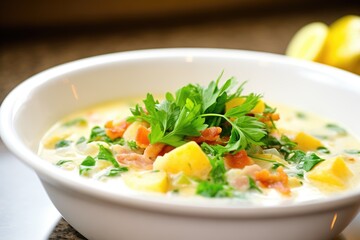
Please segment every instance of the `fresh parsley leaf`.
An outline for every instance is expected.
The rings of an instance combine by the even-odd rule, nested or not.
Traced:
[[[129,171],[128,170],[128,168],[126,167],[117,167],[115,168],[111,168],[106,174],[106,176],[110,177],[119,176],[121,173]]]
[[[254,179],[249,176],[248,175],[249,187],[250,189],[255,190],[261,193],[262,193],[262,191],[257,185]]]
[[[79,174],[82,175],[83,175],[94,167],[96,163],[96,161],[93,157],[89,156],[87,156],[82,162],[79,167]]]
[[[110,162],[114,165],[112,166],[119,168],[120,166],[119,164],[114,157],[110,150],[104,147],[103,145],[99,144],[99,150],[98,154],[95,158],[95,159],[100,160],[105,160]]]
[[[203,181],[199,183],[196,190],[196,194],[206,197],[212,198],[231,197],[233,196],[233,190],[228,186],[222,184],[209,182],[207,181]]]
[[[306,154],[306,153],[300,150],[293,150],[289,155],[287,159],[286,160],[290,162],[293,162],[297,164],[297,168],[300,169],[307,171],[309,171],[320,162],[325,161],[314,153],[310,153]]]
[[[73,142],[69,140],[61,140],[57,142],[56,141],[55,147],[56,149],[70,146],[70,144]]]
[[[101,126],[96,126],[91,129],[91,131],[90,136],[88,142],[89,143],[94,141],[98,141],[111,142],[111,140],[106,134],[105,129],[100,127]]]
[[[314,153],[310,153],[312,154],[307,154],[300,164],[299,167],[305,170],[305,171],[309,171],[315,166],[319,163],[325,160],[321,158]]]

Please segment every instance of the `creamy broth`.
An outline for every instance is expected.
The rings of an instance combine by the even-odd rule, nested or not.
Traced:
[[[124,135],[119,142],[108,143],[102,140],[95,140],[90,142],[92,132],[97,125],[101,131],[111,120],[114,126],[131,115],[129,108],[134,107],[135,103],[142,102],[138,99],[132,99],[103,104],[69,115],[55,124],[45,135],[40,143],[39,154],[42,158],[63,170],[65,174],[70,174],[77,178],[88,179],[91,183],[101,184],[107,189],[116,192],[148,192],[159,193],[172,197],[209,197],[205,194],[198,194],[200,182],[206,181],[214,166],[210,167],[205,177],[184,171],[174,171],[169,168],[162,168],[160,161],[168,161],[173,150],[158,155],[148,163],[148,159],[139,165],[133,163],[132,156],[136,156],[135,161],[143,161],[144,150],[135,139],[134,134],[125,133],[133,130],[127,125]],[[301,170],[290,160],[286,159],[273,148],[258,150],[259,146],[245,150],[250,162],[242,167],[235,167],[225,164],[226,188],[231,189],[231,194],[224,197],[239,199],[254,203],[260,203],[264,205],[275,205],[281,202],[301,202],[321,198],[357,187],[359,185],[360,155],[360,143],[356,138],[338,126],[313,114],[300,112],[289,107],[276,105],[276,111],[280,116],[280,120],[276,121],[276,129],[272,129],[272,134],[279,139],[282,134],[286,135],[290,141],[294,142],[300,132],[305,133],[306,143],[314,139],[322,144],[320,148],[302,151],[309,155],[313,153],[319,158],[324,160],[316,164],[308,171]],[[109,160],[99,158],[100,145],[107,150],[117,162],[119,166],[114,170],[115,165]],[[258,173],[265,168],[264,177],[268,173],[273,175],[274,184],[266,179],[262,182],[262,176]],[[286,175],[286,181],[278,180],[282,173]],[[84,161],[90,156],[89,165]],[[284,172],[278,170],[280,165]],[[127,159],[122,159],[123,154]],[[160,175],[164,172],[165,176]]]

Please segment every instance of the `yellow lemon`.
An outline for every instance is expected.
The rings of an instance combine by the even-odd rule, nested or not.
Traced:
[[[286,51],[286,55],[297,58],[304,59],[312,61],[318,61],[321,57],[326,40],[328,33],[328,28],[326,24],[319,22],[315,22],[307,25],[301,28],[294,36],[291,40]]]
[[[360,74],[360,17],[353,15],[349,15],[339,19],[332,24],[329,29],[328,37],[325,45],[323,59],[322,57],[321,62],[350,71]]]

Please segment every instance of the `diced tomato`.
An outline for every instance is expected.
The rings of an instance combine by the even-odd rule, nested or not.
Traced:
[[[289,195],[292,193],[291,192],[288,181],[288,176],[284,171],[282,167],[278,167],[276,173],[272,174],[267,169],[263,169],[255,174],[255,180],[259,182],[261,187],[272,188],[276,189],[276,190],[285,195]]]
[[[248,156],[245,150],[241,150],[235,154],[228,154],[224,156],[225,162],[225,166],[226,164],[227,168],[239,168],[241,169],[245,167],[246,166],[254,164],[254,161],[249,157]]]
[[[112,140],[117,138],[122,137],[125,131],[131,123],[130,123],[125,120],[116,123],[112,120],[105,123],[105,131],[107,136]]]
[[[136,135],[135,140],[138,146],[142,148],[146,148],[150,143],[149,138],[150,130],[144,126],[141,125],[138,129]]]

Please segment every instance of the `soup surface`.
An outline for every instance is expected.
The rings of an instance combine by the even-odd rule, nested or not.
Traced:
[[[360,154],[360,142],[340,126],[317,116],[284,106],[271,107],[263,100],[261,95],[252,93],[243,94],[243,84],[236,87],[237,82],[232,78],[221,85],[215,80],[205,87],[190,84],[181,88],[174,94],[167,93],[162,101],[158,101],[149,93],[143,101],[134,98],[100,105],[75,113],[60,120],[47,132],[40,143],[39,154],[42,158],[64,170],[64,174],[69,174],[92,181],[116,192],[149,192],[175,197],[179,196],[203,198],[230,198],[253,203],[274,204],[281,202],[299,202],[321,198],[359,186]]]

